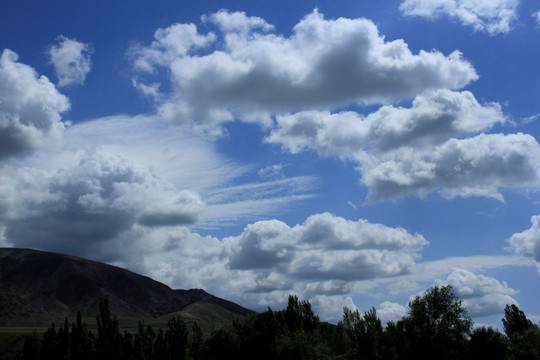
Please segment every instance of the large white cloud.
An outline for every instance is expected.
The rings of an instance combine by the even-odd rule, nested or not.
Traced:
[[[373,158],[361,164],[362,181],[368,188],[372,200],[391,199],[413,194],[422,197],[438,190],[446,198],[477,196],[491,197],[503,201],[499,188],[537,188],[540,177],[538,165],[540,158],[540,147],[533,136],[520,133],[510,135],[498,134],[488,135],[484,134],[464,139],[452,139],[434,148],[417,149],[405,148],[381,158]]]
[[[322,156],[337,155],[352,158],[359,157],[362,152],[367,151],[378,154],[405,147],[417,149],[440,144],[453,136],[460,136],[488,129],[496,124],[503,124],[506,120],[498,103],[480,104],[469,91],[457,92],[443,89],[418,95],[414,100],[410,108],[398,107],[387,105],[366,116],[351,111],[338,113],[331,113],[327,111],[306,111],[287,115],[277,116],[277,127],[265,140],[270,143],[279,144],[288,151],[295,153],[308,148],[314,149]]]
[[[18,55],[11,50],[5,49],[0,57],[0,160],[15,155],[25,154],[47,146],[53,145],[59,141],[64,130],[64,125],[61,121],[61,114],[69,109],[70,105],[69,101],[64,95],[60,94],[52,83],[44,76],[40,76],[29,66],[18,62]]]
[[[197,194],[189,191],[179,191],[171,184],[156,177],[146,168],[119,156],[115,156],[99,153],[83,154],[72,164],[67,164],[64,168],[51,172],[42,170],[19,168],[2,175],[1,201],[2,221],[5,226],[5,237],[17,247],[29,247],[61,251],[72,253],[87,254],[92,249],[98,248],[102,242],[114,240],[123,232],[138,224],[149,226],[182,225],[196,222],[204,206]]]
[[[315,179],[308,176],[266,180],[238,185],[238,178],[250,173],[257,174],[257,168],[248,164],[237,163],[218,153],[213,143],[205,137],[152,116],[116,116],[72,125],[65,129],[64,139],[57,148],[34,153],[16,162],[4,164],[0,176],[0,231],[2,243],[21,246],[62,251],[103,260],[115,259],[112,254],[106,258],[100,256],[100,247],[114,253],[114,246],[106,247],[99,245],[105,242],[116,244],[123,242],[127,233],[136,234],[149,232],[148,228],[155,228],[158,234],[163,228],[187,226],[200,229],[219,228],[241,224],[282,212],[290,204],[313,196],[310,192],[314,190]]]
[[[537,164],[540,160],[540,147],[533,136],[520,133],[507,135],[477,133],[485,131],[498,124],[503,124],[507,121],[498,103],[480,104],[469,91],[457,92],[442,89],[416,96],[410,108],[385,106],[366,116],[353,112],[332,113],[319,111],[306,111],[277,117],[277,126],[265,140],[270,143],[280,144],[282,148],[293,153],[308,149],[316,150],[321,156],[337,156],[357,162],[363,184],[368,188],[370,201],[392,199],[409,195],[424,196],[436,191],[449,198],[457,196],[486,196],[503,200],[498,188],[534,188],[538,186],[540,175]]]
[[[471,26],[478,31],[486,31],[491,35],[495,35],[501,33],[507,33],[511,30],[512,24],[517,18],[517,8],[519,4],[519,0],[406,0],[400,5],[400,9],[405,15],[412,16],[418,16],[433,19],[437,18],[441,15],[447,15],[453,18],[457,18],[463,25]]]
[[[497,279],[483,275],[478,275],[465,269],[454,269],[452,273],[448,276],[446,280],[437,282],[439,285],[448,284],[452,285],[457,295],[463,302],[464,307],[468,310],[470,315],[474,317],[480,317],[503,313],[504,309],[507,304],[517,304],[517,301],[512,297],[519,292],[509,287],[505,282],[501,283]]]
[[[195,227],[202,228],[218,228],[224,226],[236,225],[257,220],[262,217],[281,213],[288,205],[314,196],[313,191],[316,187],[316,178],[311,176],[284,177],[280,179],[263,179],[238,185],[240,178],[257,173],[257,169],[251,164],[240,163],[218,152],[212,138],[186,127],[176,126],[156,116],[114,116],[76,124],[68,128],[64,141],[64,146],[67,152],[74,152],[96,148],[111,154],[120,154],[134,162],[151,169],[157,176],[170,182],[180,189],[186,189],[198,193],[206,204],[204,214]],[[58,154],[50,157],[46,163],[55,163],[51,167],[62,166],[63,155]],[[30,166],[41,166],[39,160]]]
[[[87,75],[91,69],[91,63],[90,56],[92,52],[90,45],[60,35],[57,40],[57,44],[51,45],[48,51],[51,63],[54,67],[58,81],[58,86],[61,87],[72,85],[79,85],[84,83]]]
[[[230,266],[237,269],[271,268],[280,267],[288,274],[299,279],[322,280],[358,280],[368,278],[391,276],[406,273],[418,255],[418,251],[428,243],[421,235],[412,235],[399,228],[395,229],[379,224],[372,224],[364,220],[354,222],[326,213],[310,216],[303,224],[290,228],[285,224],[276,220],[259,222],[248,226],[240,236],[224,239]]]
[[[410,98],[427,89],[448,88],[461,88],[478,77],[473,67],[456,52],[446,56],[436,51],[412,53],[403,39],[387,42],[370,20],[341,18],[334,20],[327,20],[315,10],[296,25],[290,37],[270,33],[272,27],[262,19],[224,11],[203,17],[204,22],[216,24],[219,33],[200,34],[194,24],[176,24],[156,32],[154,42],[149,46],[139,46],[132,49],[131,54],[138,74],[135,84],[147,93],[150,88],[155,98],[158,87],[151,75],[163,68],[170,70],[172,90],[161,94],[164,99],[159,105],[159,113],[168,118],[209,122],[230,121],[237,117],[249,121],[260,121],[269,125],[271,114],[316,108],[324,109],[351,103],[383,103]]]
[[[136,227],[122,236],[129,244],[130,253],[118,251],[116,261],[150,275],[176,287],[203,287],[208,291],[258,309],[283,306],[290,293],[313,301],[314,306],[327,319],[338,320],[341,315],[343,306],[355,307],[350,296],[355,290],[355,282],[393,277],[409,272],[419,258],[419,253],[428,242],[420,235],[407,233],[404,229],[369,223],[364,220],[352,221],[326,213],[310,216],[304,223],[291,227],[278,220],[261,221],[248,225],[240,235],[221,239],[200,236],[184,227],[159,229],[146,227]],[[146,238],[146,243],[136,243],[137,238]]]
[[[523,231],[523,232],[512,235],[508,240],[509,244],[516,254],[527,257],[533,259],[536,263],[537,267],[540,273],[540,215],[532,216],[531,220],[532,226],[528,229]]]

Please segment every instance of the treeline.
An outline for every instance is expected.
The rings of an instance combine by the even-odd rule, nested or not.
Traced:
[[[140,322],[137,331],[120,331],[117,318],[111,314],[107,297],[102,299],[97,320],[97,332],[89,331],[80,314],[73,325],[67,320],[57,329],[53,323],[41,338],[35,333],[25,340],[23,355],[24,360],[84,360],[195,359],[429,359],[517,359],[540,359],[540,328],[531,322],[516,305],[506,305],[503,321],[504,334],[490,327],[473,328],[473,323],[451,286],[430,288],[422,297],[418,296],[408,304],[408,314],[397,322],[389,322],[384,328],[374,308],[363,314],[345,308],[342,320],[336,325],[320,321],[308,301],[301,301],[295,296],[290,296],[287,307],[280,311],[267,310],[244,319],[234,319],[231,325],[220,328],[205,336],[197,322],[188,327],[180,316],[172,317],[164,329],[155,329]]]

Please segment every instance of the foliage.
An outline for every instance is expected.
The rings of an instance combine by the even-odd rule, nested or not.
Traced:
[[[527,330],[533,326],[532,322],[526,318],[525,314],[514,304],[510,305],[506,305],[504,312],[505,316],[502,320],[504,330],[508,338],[511,339],[516,333],[523,334]]]
[[[422,297],[418,296],[410,302],[408,315],[402,320],[406,337],[410,344],[411,354],[413,358],[426,358],[459,359],[464,358],[466,343],[472,327],[472,321],[453,289],[451,285],[429,288]]]
[[[467,357],[472,360],[484,358],[494,360],[503,360],[507,358],[509,352],[508,349],[508,341],[499,331],[489,327],[480,327],[473,330],[468,345]]]
[[[505,306],[505,316],[502,320],[503,325],[509,344],[510,359],[540,359],[540,328],[531,322],[519,308],[514,304]]]
[[[110,311],[108,299],[102,298],[97,318],[97,333],[89,331],[79,312],[76,322],[70,326],[68,319],[60,328],[53,323],[41,337],[35,332],[25,339],[22,356],[23,360],[80,360],[126,359],[131,360],[161,359],[165,360],[250,359],[270,360],[275,359],[359,359],[363,360],[424,359],[478,359],[487,358],[497,360],[540,359],[540,328],[532,323],[516,305],[506,306],[503,322],[506,336],[490,327],[482,327],[472,330],[472,321],[450,285],[430,289],[410,302],[408,314],[397,322],[389,322],[384,328],[374,308],[362,314],[357,310],[344,308],[342,320],[336,325],[321,321],[313,311],[309,302],[290,295],[286,308],[280,311],[267,310],[244,319],[233,319],[232,325],[216,328],[205,338],[197,321],[188,327],[181,316],[171,316],[166,328],[156,329],[140,320],[136,332],[119,331],[118,319]]]

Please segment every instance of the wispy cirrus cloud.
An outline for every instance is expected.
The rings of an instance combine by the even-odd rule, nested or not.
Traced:
[[[540,26],[540,10],[537,11],[532,14],[532,16],[535,20],[537,24],[537,26]]]

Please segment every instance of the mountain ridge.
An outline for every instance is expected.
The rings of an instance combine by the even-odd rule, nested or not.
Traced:
[[[105,295],[109,297],[111,311],[121,317],[148,318],[159,318],[169,314],[181,312],[189,307],[199,311],[186,313],[186,317],[192,320],[212,320],[212,316],[203,312],[212,308],[223,316],[248,316],[252,311],[230,301],[216,297],[200,289],[174,289],[147,276],[142,275],[123,268],[76,256],[30,249],[8,248],[0,248],[0,326],[14,326],[47,324],[53,321],[61,321],[66,317],[74,317],[79,310],[85,317],[92,317],[97,314],[100,298]]]

